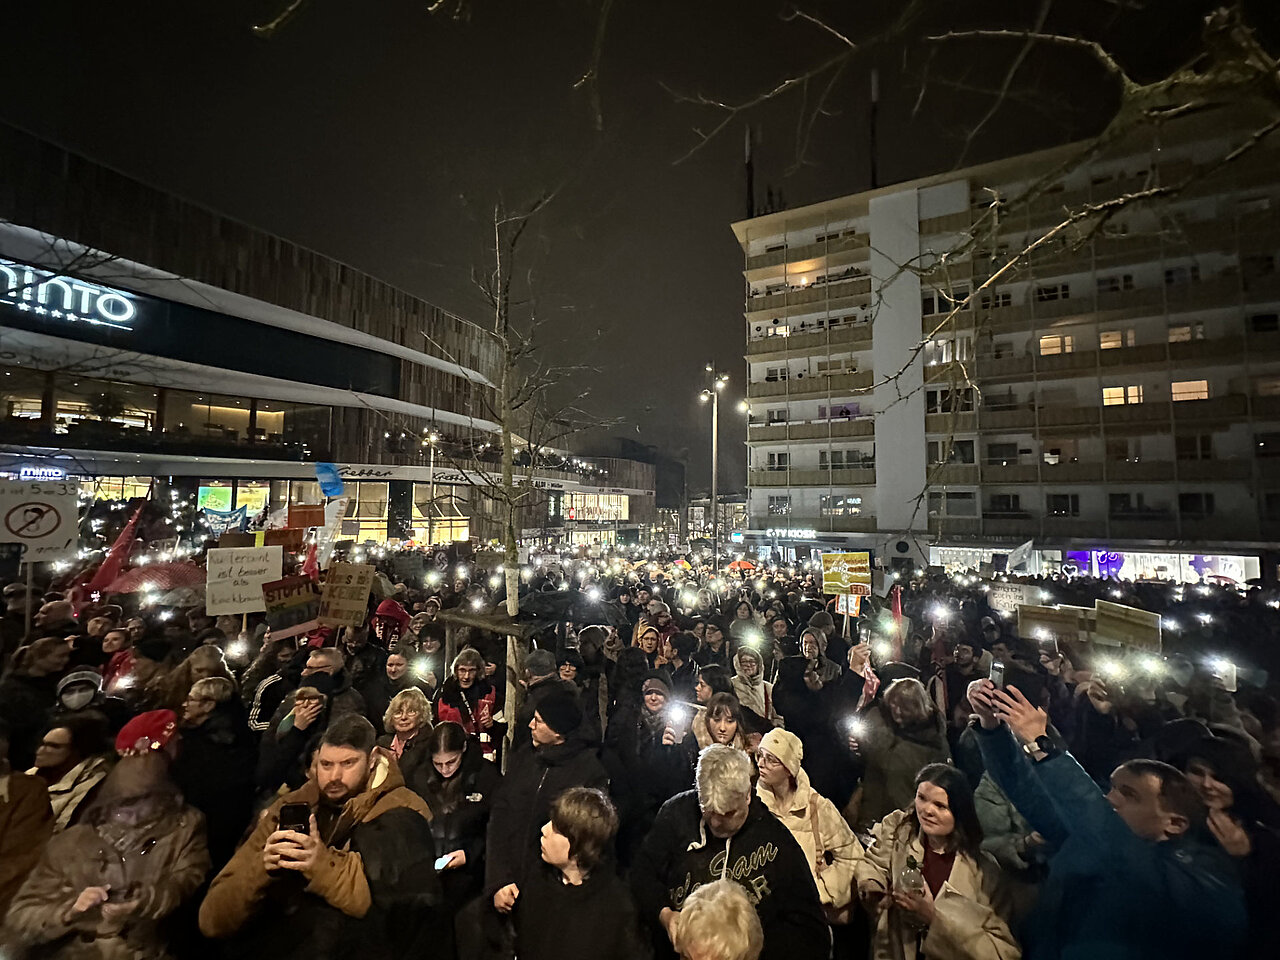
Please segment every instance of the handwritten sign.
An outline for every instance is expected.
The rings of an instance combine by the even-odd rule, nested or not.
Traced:
[[[214,548],[207,553],[206,611],[210,616],[265,611],[262,589],[263,584],[280,579],[282,571],[282,548],[278,546]]]
[[[1093,611],[1085,608],[1066,606],[1054,607],[1024,604],[1017,607],[1019,636],[1027,640],[1042,641],[1054,640],[1059,644],[1075,644],[1087,637]]]
[[[421,553],[414,551],[394,555],[392,562],[393,569],[397,580],[404,583],[416,585],[420,583],[426,571],[426,557]]]
[[[261,542],[257,545],[267,546],[280,545],[288,553],[301,553],[307,531],[299,527],[289,527],[280,529],[260,531]]]
[[[262,592],[268,625],[273,639],[289,638],[305,634],[319,626],[320,594],[314,581],[305,576],[293,576],[262,584]]]
[[[1098,642],[1134,647],[1159,653],[1162,649],[1161,622],[1160,614],[1098,599],[1095,603],[1096,617],[1095,638]]]
[[[852,552],[850,553],[826,553],[822,554],[823,578],[823,593],[829,595],[846,595],[869,596],[871,592],[871,569],[869,552]]]
[[[992,582],[988,594],[988,605],[994,610],[1016,613],[1020,606],[1035,606],[1040,597],[1040,592],[1038,588],[1028,585]]]
[[[368,564],[333,563],[328,569],[320,603],[318,622],[326,626],[359,626],[365,622],[368,599],[374,580],[375,566]]]
[[[78,482],[6,482],[0,482],[0,543],[20,544],[24,547],[23,560],[27,563],[60,559],[76,555],[79,545],[78,518]]]

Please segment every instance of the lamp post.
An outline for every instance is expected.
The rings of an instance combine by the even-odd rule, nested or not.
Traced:
[[[428,512],[428,547],[434,547],[434,516],[436,489],[434,470],[436,447],[439,437],[437,433],[432,430],[422,444],[429,447],[429,470],[430,478]]]
[[[718,505],[718,404],[719,394],[729,380],[728,373],[716,373],[713,364],[708,363],[704,370],[713,376],[711,386],[702,390],[699,395],[700,400],[705,403],[710,400],[712,408],[711,450],[712,454],[711,477],[711,495],[713,568],[718,569],[719,524]]]

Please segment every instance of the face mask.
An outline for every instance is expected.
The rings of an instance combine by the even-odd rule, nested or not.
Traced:
[[[92,702],[95,692],[92,687],[79,685],[63,692],[61,696],[61,702],[66,709],[74,711],[82,709]]]
[[[324,673],[316,673],[308,676],[304,678],[306,684],[313,687],[322,694],[327,695],[331,694],[335,687],[335,680],[332,675]]]

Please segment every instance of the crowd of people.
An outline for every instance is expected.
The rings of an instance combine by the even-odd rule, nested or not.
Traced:
[[[1280,616],[1269,593],[1215,585],[1135,584],[1079,578],[1026,579],[1048,604],[1113,599],[1162,613],[1169,639],[1162,651],[1018,636],[1016,618],[989,605],[990,584],[973,575],[904,570],[891,596],[866,598],[856,614],[839,614],[814,565],[714,571],[688,556],[554,560],[524,570],[523,594],[574,592],[598,618],[538,624],[515,671],[505,635],[476,625],[504,599],[502,579],[473,568],[442,584],[410,583],[370,602],[366,625],[274,637],[261,620],[138,605],[126,596],[77,606],[54,585],[7,584],[0,630],[0,949],[6,957],[142,960],[264,956],[557,960],[584,958],[980,960],[1261,956],[1270,937],[1266,909],[1280,894],[1280,709],[1265,672]]]

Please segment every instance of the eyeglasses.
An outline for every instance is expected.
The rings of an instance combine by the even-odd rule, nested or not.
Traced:
[[[764,767],[782,766],[782,762],[777,757],[765,751],[759,751],[757,757],[759,766]]]

